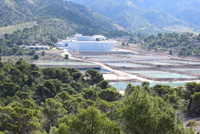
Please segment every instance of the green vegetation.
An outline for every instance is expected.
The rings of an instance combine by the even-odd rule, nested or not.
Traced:
[[[120,112],[121,112],[120,121],[121,122],[124,133],[131,134],[139,133],[142,134],[148,133],[149,134],[165,134],[169,133],[174,134],[181,134],[185,133],[185,132],[182,126],[183,124],[181,123],[179,118],[175,119],[176,117],[176,113],[169,103],[167,105],[163,99],[155,97],[150,96],[149,94],[142,89],[135,89],[128,99],[125,100]]]
[[[66,53],[64,59],[69,59],[69,55],[67,54]]]
[[[29,0],[22,1],[16,0],[4,0],[1,2],[0,9],[1,15],[0,26],[3,31],[1,32],[5,33],[4,30],[5,29],[9,31],[9,32],[5,34],[13,34],[10,32],[18,31],[15,36],[19,38],[13,43],[19,42],[19,44],[26,44],[27,40],[31,45],[36,43],[49,45],[49,44],[57,42],[57,38],[65,39],[66,37],[76,33],[80,33],[88,35],[97,34],[102,34],[110,37],[113,36],[120,36],[127,35],[127,32],[117,30],[117,29],[112,22],[102,17],[95,14],[88,9],[80,5],[65,1],[61,0],[31,0],[32,2]],[[8,38],[12,39],[14,35]],[[17,13],[20,12],[20,14]]]
[[[0,53],[2,56],[21,55],[35,55],[35,50],[27,51],[25,47],[18,47],[25,45],[36,45],[36,44],[53,46],[59,39],[63,39],[77,32],[88,35],[93,34],[103,34],[107,36],[121,36],[128,33],[122,31],[114,30],[111,22],[93,13],[86,8],[82,6],[69,2],[65,2],[61,0],[46,0],[42,1],[38,0],[32,0],[32,2],[28,0],[23,1],[13,0],[2,0],[0,7],[1,16],[0,25]]]
[[[194,56],[199,57],[200,55],[200,49],[199,45],[200,41],[200,35],[195,35],[191,33],[184,33],[180,34],[176,33],[167,33],[163,34],[159,33],[158,35],[151,35],[143,39],[142,48],[148,50],[165,51],[169,51],[170,56],[171,55],[175,52],[180,56]]]
[[[30,51],[25,48],[24,46],[22,47],[20,47],[16,45],[9,47],[5,44],[1,46],[0,47],[0,53],[2,56],[6,56],[17,55],[17,56],[24,55],[33,55],[37,52],[34,50],[30,50]],[[0,45],[4,43],[5,42],[0,42]]]
[[[20,30],[18,31],[23,31],[23,29],[27,28],[31,28],[36,25],[38,24],[35,22],[27,22],[29,23],[24,23],[17,25],[12,25],[5,27],[0,27],[0,37],[5,34],[12,34],[14,32]]]
[[[110,37],[115,37],[120,36],[129,35],[129,33],[125,31],[118,30],[112,22],[94,13],[88,9],[80,5],[65,1],[61,0],[27,0],[23,1],[15,0],[2,0],[0,7],[1,16],[0,25],[0,54],[4,56],[19,55],[27,54],[28,53],[24,47],[20,48],[17,46],[30,45],[37,45],[35,44],[53,46],[59,39],[63,39],[76,33],[81,33],[85,35],[101,34]],[[29,55],[34,55],[31,51]]]
[[[129,134],[136,133],[164,134],[168,133],[173,134],[194,134],[193,130],[184,128],[181,118],[177,116],[176,110],[183,110],[189,111],[189,114],[199,112],[198,95],[200,86],[196,83],[188,83],[185,89],[179,88],[172,88],[168,86],[158,85],[150,88],[148,82],[144,82],[141,86],[133,86],[130,84],[127,86],[124,98],[117,90],[110,86],[108,82],[103,79],[102,75],[95,70],[89,69],[83,75],[79,70],[72,68],[39,68],[33,64],[28,64],[21,60],[15,63],[15,64],[7,62],[0,62],[0,129],[1,133],[8,132],[15,134],[34,133],[40,134],[44,133],[55,134],[73,134],[77,133],[84,134],[100,134],[104,133],[115,134],[125,133]],[[189,110],[186,109],[187,105],[191,105]]]
[[[22,58],[15,63],[7,62],[0,62],[0,133],[23,134],[115,134],[194,134],[194,130],[185,128],[181,116],[176,115],[178,111],[182,111],[186,112],[188,116],[200,113],[200,106],[199,102],[200,92],[200,84],[193,82],[187,83],[185,87],[173,88],[158,84],[151,88],[148,82],[143,82],[141,86],[134,86],[130,84],[127,85],[124,96],[122,95],[104,79],[102,74],[95,70],[89,68],[83,75],[79,70],[72,68],[40,68],[33,64],[27,64]],[[3,0],[0,5],[1,18],[0,23],[1,36],[0,41],[0,59],[4,56],[19,56],[25,54],[31,56],[34,61],[45,56],[44,50],[41,54],[40,58],[35,49],[29,51],[22,45],[36,45],[36,44],[53,46],[57,41],[73,34],[77,32],[88,35],[97,34],[102,34],[109,37],[113,37],[129,35],[129,33],[117,29],[119,26],[104,18],[99,16],[83,6],[66,1],[60,0]],[[198,36],[189,33],[179,34],[172,33],[156,36],[152,35],[142,40],[144,43],[142,48],[159,50],[168,49],[170,54],[174,54],[174,48],[178,46],[180,49],[179,55],[184,56],[192,55],[199,56],[199,49],[198,44],[200,40],[200,35]],[[139,39],[131,38],[127,43],[123,43],[123,46],[127,46],[131,43],[136,43]],[[186,126],[192,127],[196,123],[190,120]],[[155,28],[144,22],[147,28]],[[122,15],[118,20],[124,20]],[[66,54],[65,59],[70,58]]]
[[[38,60],[39,59],[39,55],[37,54],[36,53],[33,57],[34,60]]]
[[[43,51],[42,52],[42,56],[45,56],[46,53]]]
[[[124,42],[120,45],[124,46],[128,46],[129,44]]]
[[[193,120],[189,120],[186,125],[186,126],[190,126],[190,127],[195,125],[195,122],[197,121]]]
[[[77,3],[82,4],[96,12],[109,18],[121,26],[127,29],[132,31],[152,33],[165,32],[195,32],[195,33],[200,31],[199,26],[200,16],[199,18],[200,8],[199,10],[200,4],[198,0],[192,0],[188,1],[182,0],[177,1],[169,0],[160,0],[162,1],[154,0],[150,0],[146,1],[142,0],[130,0],[126,1],[114,0],[108,0],[104,1],[96,0],[70,0]]]
[[[170,55],[173,55],[173,51],[171,49],[169,52]]]

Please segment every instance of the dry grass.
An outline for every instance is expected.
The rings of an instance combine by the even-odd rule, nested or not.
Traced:
[[[13,25],[5,27],[0,27],[0,37],[5,34],[11,34],[15,31],[19,30],[23,30],[25,28],[30,28],[38,24],[35,22],[27,22],[29,23],[24,23],[17,25]]]
[[[62,57],[62,50],[52,49],[50,50],[40,50],[36,52],[39,56],[39,59],[37,60],[32,60],[32,57],[34,56],[25,55],[19,56],[15,55],[11,56],[2,56],[2,61],[5,62],[7,61],[15,63],[17,61],[21,58],[28,63],[39,62],[49,62],[64,61],[70,61],[63,58],[65,57]],[[42,56],[42,51],[46,52],[45,53],[45,56]]]

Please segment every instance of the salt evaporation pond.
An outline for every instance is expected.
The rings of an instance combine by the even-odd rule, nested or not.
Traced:
[[[173,63],[162,62],[156,61],[145,61],[142,63],[148,63],[158,65],[179,65],[181,64]]]
[[[84,57],[85,59],[85,57],[88,58],[116,58],[114,56],[110,55],[85,55],[80,57]]]
[[[144,65],[131,63],[124,63],[118,62],[116,63],[105,63],[108,65],[120,67],[152,67],[150,66]]]
[[[170,58],[158,56],[152,55],[130,55],[128,56],[132,58],[131,59],[139,61],[149,61],[162,60],[170,60]],[[126,56],[125,54],[124,56]]]
[[[83,66],[86,65],[84,66],[91,65],[96,65],[92,63],[82,62],[37,62],[39,63],[35,63],[33,64],[45,66],[45,65],[48,66],[52,66],[50,65],[57,66],[81,66],[79,65]]]
[[[152,87],[158,84],[167,85],[168,85],[175,88],[175,87],[184,86],[187,82],[183,83],[150,83],[150,87]],[[127,86],[128,83],[111,83],[110,85],[114,87],[119,90],[124,90]],[[141,85],[141,83],[130,83],[135,86]]]
[[[186,68],[174,68],[170,70],[174,70],[183,72],[191,74],[200,74],[200,69],[196,69]]]
[[[200,62],[187,61],[183,61],[175,60],[171,60],[171,62],[179,63],[188,64],[200,65]]]
[[[195,77],[187,75],[180,74],[172,73],[161,71],[126,71],[132,73],[141,74],[149,77],[160,78],[169,78],[173,79],[174,77],[174,79],[179,78],[179,79],[182,78],[198,78],[196,77]]]
[[[145,57],[149,57],[145,55],[136,55],[132,54],[128,54],[126,55],[120,55],[123,56],[134,57],[138,57],[140,58],[143,57],[141,58]]]

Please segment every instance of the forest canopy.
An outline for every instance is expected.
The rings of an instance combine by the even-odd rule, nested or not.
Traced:
[[[187,83],[185,91],[181,88],[172,88],[168,86],[158,85],[150,88],[148,82],[145,82],[140,86],[127,85],[125,92],[125,96],[121,95],[114,87],[110,86],[108,82],[103,79],[102,75],[95,70],[89,69],[83,75],[79,70],[72,68],[40,68],[33,64],[28,64],[22,60],[20,60],[15,63],[5,62],[0,62],[0,130],[2,133],[9,132],[15,134],[35,133],[40,134],[67,134],[99,134],[103,133],[116,134],[125,133],[129,134],[147,133],[158,134],[162,133],[179,134],[186,134],[193,133],[193,130],[184,128],[182,120],[180,116],[177,116],[177,110],[182,110],[190,104],[189,112],[199,113],[198,106],[198,102],[199,84],[193,83]],[[191,99],[191,103],[187,101]]]

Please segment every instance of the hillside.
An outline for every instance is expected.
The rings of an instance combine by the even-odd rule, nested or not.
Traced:
[[[200,17],[199,15],[200,11],[199,6],[200,8],[200,2],[197,0],[181,0],[177,1],[167,0],[159,0],[161,1],[153,0],[128,0],[124,1],[120,0],[109,0],[105,1],[99,0],[70,0],[77,3],[82,4],[88,7],[94,11],[111,19],[118,24],[130,30],[141,31],[153,32],[168,31],[182,31],[186,29],[186,32],[191,31],[195,32],[200,30],[200,24],[199,26]],[[172,30],[171,27],[176,27]],[[179,27],[179,29],[176,28]]]
[[[0,120],[0,134],[84,134],[127,134],[139,132],[140,134],[144,134],[148,133],[153,134],[194,134],[193,130],[185,128],[181,119],[177,115],[177,111],[183,110],[182,103],[184,103],[184,110],[189,104],[188,97],[193,96],[198,99],[199,90],[195,91],[187,96],[186,96],[192,87],[198,88],[200,84],[193,82],[187,84],[185,88],[172,88],[169,86],[159,84],[152,87],[150,87],[148,82],[143,82],[142,85],[135,86],[128,84],[125,90],[125,95],[122,95],[104,79],[102,74],[93,69],[89,69],[83,74],[78,70],[74,68],[40,68],[33,64],[28,64],[22,60],[20,60],[15,63],[4,62],[0,62]],[[195,112],[199,115],[199,102],[195,101],[191,101],[191,109],[188,110],[190,114]],[[193,124],[188,127],[192,127],[198,123],[193,121]],[[187,124],[191,124],[189,121]]]
[[[176,33],[167,33],[163,34],[159,33],[158,35],[151,35],[142,39],[141,47],[146,50],[150,51],[150,50],[158,52],[169,52],[170,55],[176,55],[185,57],[188,56],[200,57],[200,35],[195,35],[191,33],[184,33],[180,34]]]
[[[22,0],[24,1],[18,0],[2,0],[0,6],[0,25],[1,29],[9,29],[10,32],[6,33],[10,35],[13,29],[17,31],[18,37],[17,41],[22,40],[22,42],[29,41],[29,44],[33,44],[37,43],[44,44],[52,40],[49,39],[52,37],[64,39],[66,36],[74,34],[78,32],[84,34],[88,35],[97,34],[102,34],[110,37],[113,36],[120,36],[128,32],[118,31],[119,26],[118,26],[111,21],[100,16],[83,6],[74,3],[61,0]],[[28,24],[31,22],[35,22],[37,25],[32,28],[32,26],[27,26],[24,28],[27,28],[24,33],[22,25],[24,24]],[[12,45],[17,43],[12,41]],[[9,39],[14,40],[10,38],[14,37],[12,35]],[[10,25],[12,26],[10,31]]]
[[[38,24],[35,22],[26,22],[28,23],[23,23],[16,25],[11,25],[4,27],[0,27],[0,37],[4,36],[6,34],[11,34],[16,31],[19,30],[21,31],[26,28],[31,28],[36,25]]]

